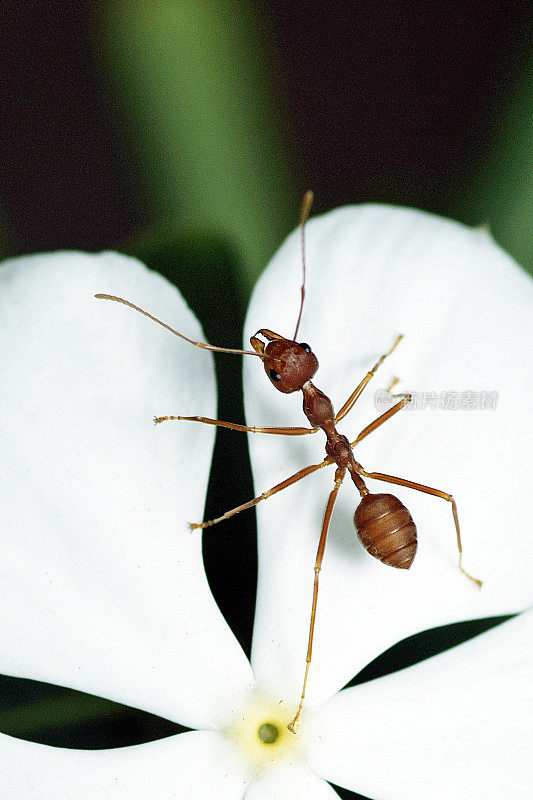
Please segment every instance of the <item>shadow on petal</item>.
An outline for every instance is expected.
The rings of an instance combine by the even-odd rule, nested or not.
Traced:
[[[413,665],[465,642],[510,619],[516,615],[503,615],[489,618],[469,620],[426,630],[406,638],[389,648],[366,666],[342,688],[349,688],[400,670]]]
[[[18,738],[50,746],[73,749],[109,749],[140,744],[186,732],[191,729],[156,715],[93,695],[48,683],[2,675],[0,679],[0,693],[2,697],[2,710],[0,714],[0,732]]]

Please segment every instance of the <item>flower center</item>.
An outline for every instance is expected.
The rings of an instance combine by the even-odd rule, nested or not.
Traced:
[[[268,722],[261,725],[258,730],[258,737],[260,741],[264,744],[273,744],[278,739],[279,735],[279,730],[277,726],[272,723]]]
[[[295,735],[288,730],[288,725],[294,715],[280,700],[273,700],[262,695],[256,694],[248,705],[237,717],[233,725],[226,731],[227,735],[237,743],[242,754],[251,765],[256,774],[276,764],[297,759],[302,755],[302,740],[299,732]]]

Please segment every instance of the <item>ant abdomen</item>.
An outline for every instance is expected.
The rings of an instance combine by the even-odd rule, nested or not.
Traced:
[[[388,494],[367,494],[362,499],[354,514],[354,522],[359,537],[367,552],[387,565],[402,569],[409,569],[415,557],[417,546],[416,526],[407,508],[395,496]]]

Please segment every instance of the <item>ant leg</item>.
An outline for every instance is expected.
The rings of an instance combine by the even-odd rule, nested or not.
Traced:
[[[190,530],[209,527],[214,525],[242,511],[253,507],[263,500],[266,500],[274,494],[284,489],[320,469],[333,463],[332,458],[328,457],[320,463],[303,468],[291,476],[260,495],[249,501],[228,511],[218,518],[200,523],[189,523]]]
[[[456,503],[452,495],[415,482],[380,473],[374,472],[369,473],[357,464],[356,471],[364,477],[371,478],[407,487],[439,497],[446,500],[452,504],[452,510],[457,538],[457,544],[459,555],[459,569],[466,576],[473,581],[481,588],[482,582],[469,574],[462,566],[462,546],[457,507]],[[399,402],[381,415],[375,420],[362,430],[356,439],[350,443],[352,448],[373,431],[385,422],[404,407],[411,399],[410,395],[406,394]]]
[[[348,414],[351,409],[362,393],[366,386],[370,381],[378,369],[387,357],[392,354],[392,353],[403,337],[401,333],[397,337],[391,348],[386,353],[382,355],[356,388],[338,412],[335,418],[335,423],[337,423]]]
[[[392,389],[398,384],[400,379],[396,376],[394,376],[391,382],[385,391],[390,394],[391,394],[392,397],[404,396],[402,395],[397,395],[392,393]]]
[[[320,538],[314,569],[315,574],[311,615],[307,650],[305,671],[301,696],[297,711],[295,716],[289,724],[288,729],[293,733],[295,733],[294,727],[302,710],[311,659],[316,613],[319,582],[319,575],[321,568],[329,526],[334,504],[339,490],[345,475],[346,467],[338,467],[335,474],[335,485],[329,496],[324,515]]]
[[[372,432],[393,416],[411,401],[411,394],[405,394],[403,395],[394,395],[394,397],[403,397],[400,401],[390,408],[362,430],[354,441],[350,443],[352,448]]]
[[[164,416],[162,417],[154,417],[154,423],[158,424],[164,421],[171,420],[179,420],[194,421],[239,431],[257,433],[276,434],[293,436],[316,433],[318,428],[288,427],[265,427],[249,426],[207,418],[200,416]]]
[[[462,566],[462,547],[457,507],[456,503],[452,495],[442,491],[419,483],[385,474],[377,472],[368,472],[359,465],[357,465],[357,472],[365,477],[406,487],[441,498],[451,503],[453,516],[456,532],[459,557],[459,569],[464,575],[474,582],[481,588],[483,582],[469,574]]]

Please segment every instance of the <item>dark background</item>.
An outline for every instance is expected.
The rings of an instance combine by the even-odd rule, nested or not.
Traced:
[[[297,211],[302,190],[314,188],[317,212],[348,202],[375,201],[410,205],[444,214],[454,211],[470,224],[484,221],[469,199],[530,54],[531,28],[526,2],[356,2],[311,0],[305,3],[260,2],[251,6],[268,52],[270,83]],[[142,231],[164,223],[135,146],[135,137],[120,106],[115,104],[100,47],[93,3],[17,1],[3,4],[0,25],[0,73],[2,77],[0,120],[0,245],[6,255],[64,248],[95,250],[109,247],[133,251],[176,283],[199,318],[210,341],[239,347],[246,300],[238,288],[237,272],[245,268],[239,246],[226,236],[142,238]],[[0,680],[0,729],[13,735],[68,747],[112,747],[169,735],[180,727],[118,705],[56,687],[6,677]],[[225,536],[205,537],[205,562],[214,595],[247,653],[250,648],[255,590],[254,514],[249,511],[226,524]],[[207,519],[253,496],[244,437],[219,432],[206,513]],[[442,628],[398,647],[354,680],[365,680],[444,649],[492,624],[488,622]],[[242,420],[239,365],[225,361],[218,368],[221,419]],[[193,266],[202,279],[186,280]],[[207,276],[216,276],[216,299]],[[295,219],[287,219],[287,233]]]
[[[444,213],[462,191],[469,190],[530,52],[531,28],[527,2],[422,2],[360,3],[349,0],[328,3],[312,0],[305,3],[260,2],[255,5],[256,17],[275,61],[271,76],[273,93],[281,111],[289,165],[296,188],[295,207],[302,187],[314,187],[318,211],[348,202],[373,201],[401,203]],[[63,2],[8,2],[2,7],[0,62],[2,81],[0,191],[3,224],[10,252],[22,253],[66,247],[97,249],[120,244],[154,220],[154,212],[124,119],[109,100],[108,83],[95,39],[91,4]]]

